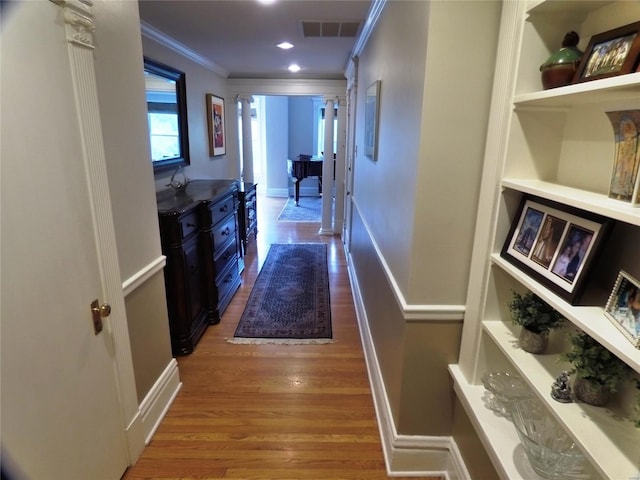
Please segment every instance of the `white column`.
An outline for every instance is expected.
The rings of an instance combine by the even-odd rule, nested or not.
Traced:
[[[251,124],[251,104],[253,100],[252,96],[246,97],[239,97],[237,98],[241,101],[242,109],[242,142],[243,162],[241,174],[242,181],[250,183],[254,183],[253,166],[252,133]]]
[[[333,224],[332,206],[333,192],[333,176],[334,162],[333,158],[334,114],[334,98],[325,99],[324,146],[323,150],[324,154],[323,164],[322,193],[323,191],[321,226],[319,233],[321,235],[334,235]]]
[[[335,167],[335,195],[334,218],[334,224],[333,228],[335,234],[341,234],[343,229],[344,219],[344,210],[346,186],[345,181],[345,177],[346,171],[345,167],[346,151],[346,97],[336,98],[338,107],[337,132],[336,160]]]

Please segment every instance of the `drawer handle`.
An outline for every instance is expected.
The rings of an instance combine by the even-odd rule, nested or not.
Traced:
[[[228,211],[228,206],[226,203],[225,205],[219,208],[219,211],[224,213]]]
[[[230,234],[230,230],[228,226],[224,231],[221,232],[221,235],[226,236],[224,235],[228,235]]]
[[[187,222],[186,225],[189,228],[195,228],[196,226],[195,224]]]
[[[224,283],[230,283],[232,281],[233,277],[233,276],[234,275],[230,274],[225,278]]]
[[[230,257],[231,259],[232,253],[230,252],[226,252],[224,256],[223,257],[225,261],[229,259]]]

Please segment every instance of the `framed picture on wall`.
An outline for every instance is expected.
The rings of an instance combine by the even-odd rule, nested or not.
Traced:
[[[570,303],[575,304],[580,300],[590,268],[612,224],[610,220],[595,214],[533,196],[524,195],[517,213],[501,252],[501,256]]]
[[[377,160],[377,148],[378,126],[379,105],[381,81],[375,81],[366,89],[365,108],[365,155],[369,157],[373,160]]]
[[[226,154],[225,125],[225,118],[224,99],[212,94],[206,94],[207,108],[208,124],[209,146],[210,156],[217,156]]]

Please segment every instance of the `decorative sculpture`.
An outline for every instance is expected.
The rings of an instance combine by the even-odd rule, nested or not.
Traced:
[[[567,371],[563,371],[556,379],[552,385],[551,390],[551,397],[557,401],[563,403],[568,403],[572,402],[571,389],[569,385],[569,375]]]

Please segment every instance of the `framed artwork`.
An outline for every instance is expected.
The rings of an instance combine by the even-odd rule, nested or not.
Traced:
[[[366,89],[365,110],[365,155],[377,161],[377,149],[378,123],[380,92],[381,81],[375,81]]]
[[[640,21],[602,33],[593,36],[586,49],[572,83],[577,83],[626,74],[636,71],[640,54]]]
[[[606,112],[612,125],[614,133],[615,151],[613,167],[609,190],[609,197],[623,201],[630,202],[634,205],[640,204],[640,177],[639,173],[640,165],[640,110],[628,110],[622,111]]]
[[[590,269],[594,259],[612,225],[610,219],[588,212],[540,198],[524,195],[501,252],[501,256],[570,303],[575,304],[579,302]]]
[[[640,283],[624,271],[620,271],[617,278],[610,296],[605,307],[605,314],[612,322],[634,345],[636,348],[640,348]]]
[[[225,125],[225,118],[224,99],[212,94],[206,94],[207,108],[208,124],[209,146],[210,156],[217,156],[226,154]]]

